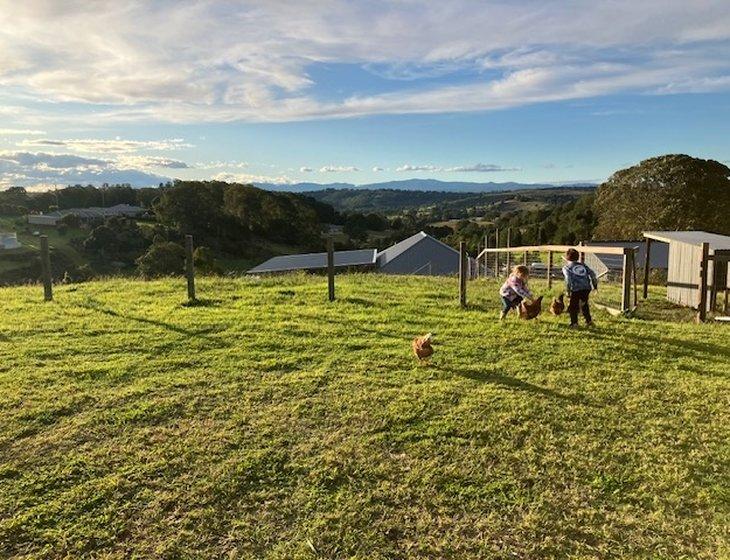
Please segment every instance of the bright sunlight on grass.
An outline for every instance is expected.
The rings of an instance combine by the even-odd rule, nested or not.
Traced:
[[[39,286],[0,289],[0,556],[4,558],[347,558],[370,559],[460,558],[728,558],[730,494],[730,331],[723,325],[613,318],[596,310],[597,328],[569,331],[566,317],[498,323],[497,284],[481,281],[469,283],[470,309],[457,308],[456,280],[372,275],[338,276],[338,301],[327,304],[325,278],[296,276],[267,279],[204,279],[197,283],[201,306],[184,306],[184,280],[145,282],[114,280],[56,288],[55,302],[44,304]],[[430,365],[419,365],[410,351],[411,337],[434,331],[437,349]],[[658,289],[643,316],[665,305]]]

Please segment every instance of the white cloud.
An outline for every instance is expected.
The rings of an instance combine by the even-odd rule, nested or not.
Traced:
[[[434,172],[438,172],[443,171],[443,167],[432,165],[417,165],[405,164],[396,168],[396,172],[417,172],[421,171]]]
[[[229,173],[223,172],[217,174],[212,177],[212,180],[229,182],[233,183],[256,184],[266,183],[273,184],[291,184],[296,181],[285,175],[274,176],[236,173]]]
[[[478,164],[447,167],[448,166],[439,166],[431,164],[423,164],[419,165],[405,164],[396,168],[396,172],[423,172],[446,173],[488,173],[501,172],[520,171],[520,168],[512,167],[506,167],[494,164],[476,163]]]
[[[327,165],[329,166],[324,166],[319,169],[319,173],[329,173],[350,172],[357,172],[361,170],[354,166],[343,166]]]
[[[14,135],[31,136],[44,135],[47,133],[45,131],[32,129],[24,129],[4,128],[0,128],[0,136],[9,136]]]
[[[501,172],[520,171],[520,168],[510,167],[505,167],[494,164],[477,163],[473,165],[450,167],[445,169],[445,171],[450,172],[484,173]]]
[[[372,166],[372,171],[375,172],[380,172],[384,171],[384,168],[379,166],[374,166],[373,168]]]
[[[109,140],[105,139],[45,139],[27,139],[15,144],[20,147],[31,148],[63,148],[84,153],[131,153],[143,150],[161,151],[166,150],[174,150],[195,147],[179,138],[150,141],[124,140],[118,138]]]
[[[310,173],[314,171],[314,169],[310,167],[304,166],[303,166],[299,168],[299,171],[302,173]]]
[[[247,162],[235,161],[226,161],[218,160],[216,161],[204,162],[198,163],[194,166],[197,168],[204,169],[220,169],[224,168],[229,169],[242,169],[247,168],[251,165]]]
[[[0,37],[0,89],[19,93],[13,101],[33,99],[35,112],[44,103],[55,110],[39,117],[63,122],[140,121],[200,122],[205,121],[279,121],[348,117],[373,114],[494,110],[534,103],[605,95],[620,92],[663,94],[730,90],[730,11],[725,0],[705,0],[691,4],[661,0],[569,1],[478,3],[468,0],[363,3],[357,0],[253,2],[239,3],[205,0],[192,3],[140,2],[104,3],[92,11],[84,1],[53,2],[27,0],[23,2],[5,2]],[[396,83],[389,93],[366,95],[350,92],[315,97],[313,65],[355,64]],[[458,86],[429,86],[429,77],[462,74]],[[59,103],[71,102],[64,111],[54,112]]]
[[[85,157],[66,153],[60,154],[54,153],[15,151],[1,151],[0,156],[0,183],[3,187],[14,186],[36,187],[43,188],[48,185],[117,183],[128,183],[134,186],[145,186],[154,185],[168,180],[168,177],[148,172],[142,169],[126,167],[119,161]]]

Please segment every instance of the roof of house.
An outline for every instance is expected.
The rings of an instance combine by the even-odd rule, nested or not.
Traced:
[[[678,242],[696,245],[700,245],[705,242],[709,242],[711,250],[730,250],[730,236],[723,235],[696,230],[694,231],[648,231],[644,232],[644,236],[664,243]]]
[[[323,269],[327,267],[327,252],[315,253],[279,256],[274,257],[246,272],[252,274],[274,272],[281,272],[301,270]],[[377,253],[376,249],[363,249],[361,250],[339,251],[334,252],[334,263],[335,267],[366,266],[375,264]]]
[[[395,259],[419,243],[426,239],[429,239],[438,243],[458,255],[458,251],[433,237],[422,231],[414,235],[405,239],[378,253],[377,258],[378,265],[382,266]]]

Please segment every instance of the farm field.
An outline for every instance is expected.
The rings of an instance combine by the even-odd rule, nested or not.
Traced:
[[[39,285],[0,289],[0,558],[133,558],[410,559],[438,558],[713,559],[730,557],[730,331],[726,325],[687,323],[691,313],[667,306],[658,287],[635,319],[614,318],[595,310],[596,328],[568,330],[566,317],[498,322],[497,283],[480,280],[469,283],[469,309],[458,309],[455,279],[354,275],[337,276],[337,302],[326,303],[326,278],[315,276],[198,280],[199,305],[186,306],[183,278],[146,282],[119,279],[56,287],[54,302],[44,303]],[[410,350],[412,337],[434,331],[436,352],[429,365],[418,364]],[[598,295],[608,301],[618,298],[618,288],[605,286]],[[547,293],[537,281],[533,291]]]

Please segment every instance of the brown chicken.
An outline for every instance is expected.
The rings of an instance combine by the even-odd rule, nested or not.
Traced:
[[[432,333],[429,333],[424,336],[414,338],[412,343],[412,347],[415,355],[422,361],[430,357],[433,353],[433,347],[431,346],[431,342],[433,337]]]
[[[541,296],[528,303],[523,301],[520,305],[519,312],[520,318],[528,320],[536,318],[541,312],[541,307],[543,296]]]
[[[564,296],[563,292],[557,298],[553,298],[553,300],[550,306],[550,311],[553,315],[557,316],[563,313],[565,309]]]

